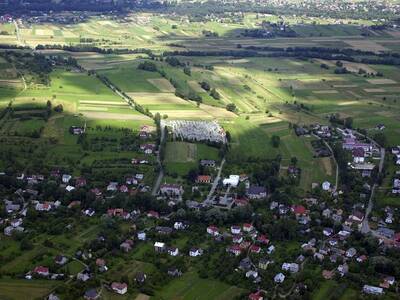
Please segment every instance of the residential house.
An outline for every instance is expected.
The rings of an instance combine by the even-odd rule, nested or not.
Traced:
[[[129,239],[120,244],[120,249],[125,252],[127,252],[131,251],[134,243],[132,240]]]
[[[296,263],[283,263],[282,266],[282,270],[286,271],[290,271],[292,273],[297,273],[299,270],[299,265]]]
[[[176,268],[172,267],[173,268],[169,268],[167,272],[168,275],[172,277],[178,277],[182,276],[182,272]]]
[[[184,190],[182,186],[175,184],[162,184],[160,188],[160,193],[163,195],[178,197],[181,196],[184,192]]]
[[[362,291],[367,294],[374,295],[382,295],[384,293],[382,288],[374,286],[368,285],[364,285]]]
[[[247,277],[245,278],[249,278],[256,279],[258,276],[258,272],[254,270],[251,270],[247,271],[245,275]]]
[[[183,222],[175,222],[173,227],[174,227],[175,230],[183,230],[187,228],[188,226]]]
[[[359,148],[355,148],[352,150],[353,162],[357,164],[366,162],[365,161],[365,152],[363,148],[361,147],[357,147]]]
[[[45,277],[49,276],[49,269],[46,267],[40,266],[38,266],[34,268],[33,273],[38,275],[41,276]]]
[[[149,211],[147,214],[148,219],[149,218],[152,218],[159,219],[159,217],[160,217],[158,212],[154,211]]]
[[[346,252],[346,257],[351,258],[352,258],[356,255],[357,251],[355,248],[349,248]]]
[[[233,243],[239,244],[243,242],[243,236],[240,234],[236,234],[238,235],[233,235],[232,238]]]
[[[265,187],[259,186],[250,186],[246,193],[247,197],[251,199],[262,199],[267,197],[267,192]]]
[[[228,251],[236,256],[239,256],[240,255],[242,250],[240,246],[238,245],[231,245],[228,249]]]
[[[241,230],[240,226],[236,226],[234,225],[232,226],[231,227],[231,233],[234,234],[240,234],[241,232]]]
[[[35,206],[35,210],[38,211],[45,211],[47,212],[51,210],[52,208],[52,207],[51,203],[47,202],[42,203],[38,202]]]
[[[214,168],[216,165],[216,164],[215,160],[206,160],[204,159],[200,161],[200,165],[204,167],[210,167]]]
[[[226,186],[237,187],[239,183],[240,176],[238,175],[230,175],[229,178],[227,178],[223,179],[223,185]]]
[[[195,182],[199,184],[207,184],[212,182],[212,180],[211,176],[207,175],[198,175]]]
[[[250,232],[254,230],[254,228],[252,224],[248,223],[244,223],[243,226],[243,231],[246,232]]]
[[[62,182],[65,184],[69,183],[69,182],[72,178],[72,176],[68,174],[64,174],[62,177]]]
[[[136,273],[135,277],[135,281],[140,284],[143,284],[145,281],[147,277],[147,275],[146,274],[142,272],[137,272],[139,273]]]
[[[89,300],[96,300],[100,298],[100,294],[98,293],[96,289],[89,289],[91,290],[87,290],[84,295],[84,299]]]
[[[175,247],[170,247],[167,252],[169,255],[175,257],[179,255],[179,249]]]
[[[156,252],[160,253],[165,252],[166,248],[166,247],[165,243],[161,242],[155,242],[154,247]]]
[[[189,252],[189,256],[191,257],[195,257],[200,256],[203,254],[203,250],[199,248],[191,248]]]
[[[270,261],[264,258],[260,259],[260,260],[258,264],[258,267],[263,270],[266,270],[267,269],[270,262]]]
[[[173,231],[174,230],[170,227],[162,226],[158,226],[154,229],[156,230],[158,234],[165,235],[170,235]]]
[[[285,275],[283,273],[279,273],[275,275],[274,280],[275,283],[280,283],[284,282],[285,278]]]
[[[266,245],[269,243],[269,239],[265,236],[267,235],[259,235],[258,237],[257,235],[256,242],[257,242],[261,244]]]
[[[218,227],[214,226],[215,225],[211,225],[207,227],[207,233],[215,237],[219,235],[220,234],[219,231]]]
[[[109,191],[113,192],[118,190],[118,183],[116,182],[110,182],[107,187],[107,191]]]
[[[263,295],[261,291],[256,291],[258,292],[252,293],[250,294],[248,298],[250,299],[248,300],[261,300],[265,299],[263,297]]]
[[[118,294],[123,295],[126,293],[127,293],[127,289],[128,287],[126,283],[113,282],[111,285],[111,289]]]
[[[68,261],[67,257],[66,257],[62,255],[57,255],[55,258],[55,263],[58,265],[65,265]]]
[[[251,245],[249,250],[250,250],[251,253],[259,254],[261,252],[261,248],[259,246],[255,245]]]
[[[137,233],[137,236],[138,240],[145,241],[146,239],[146,232],[142,231],[141,231]]]

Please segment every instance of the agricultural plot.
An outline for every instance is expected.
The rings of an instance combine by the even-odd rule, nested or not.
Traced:
[[[186,175],[189,170],[197,166],[199,160],[203,159],[207,159],[218,160],[218,149],[216,148],[201,144],[182,142],[168,142],[166,147],[165,162],[167,170],[170,174],[176,172],[177,174],[182,176]]]

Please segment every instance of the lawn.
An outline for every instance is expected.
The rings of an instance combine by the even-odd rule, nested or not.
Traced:
[[[150,299],[156,300],[160,299],[181,300],[192,300],[190,299],[205,300],[213,299],[220,300],[228,300],[242,293],[242,289],[228,285],[219,281],[207,279],[200,279],[196,273],[185,273],[181,278],[175,279],[161,290],[156,292],[155,296]]]

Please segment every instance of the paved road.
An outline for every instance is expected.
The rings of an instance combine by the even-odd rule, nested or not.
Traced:
[[[371,230],[369,224],[369,216],[372,211],[373,207],[373,200],[375,193],[375,191],[378,186],[379,185],[375,183],[372,188],[371,193],[368,204],[362,224],[360,230],[361,233],[366,234],[370,232]],[[380,148],[380,157],[379,170],[379,174],[381,174],[383,170],[383,168],[385,157],[385,150],[384,148]],[[377,145],[377,143],[371,139],[369,140],[376,145]]]
[[[162,180],[164,176],[164,172],[160,155],[160,151],[164,141],[165,137],[165,127],[163,124],[163,122],[162,121],[160,125],[161,129],[160,144],[160,148],[158,153],[157,156],[157,160],[159,167],[160,168],[159,173],[152,190],[152,196],[156,196],[159,190]]]
[[[223,158],[219,167],[218,173],[213,183],[209,193],[206,200],[204,201],[209,201],[213,195],[218,184],[220,180],[222,170],[225,163],[225,157],[224,160]]]
[[[160,168],[159,173],[152,190],[152,196],[156,196],[159,190],[162,180],[164,176],[164,171],[162,165],[160,154],[160,150],[157,155],[157,162]],[[108,84],[104,84],[107,86],[128,103],[130,108],[134,110],[135,110],[135,108],[134,104],[132,104],[131,100],[118,90],[113,84],[109,83],[106,83]],[[165,126],[161,120],[161,129],[160,144],[161,146],[165,138],[165,132],[164,130]]]

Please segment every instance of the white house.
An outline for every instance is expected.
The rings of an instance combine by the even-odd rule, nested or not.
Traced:
[[[231,233],[234,234],[239,234],[241,233],[241,229],[240,226],[231,226]]]
[[[194,257],[201,256],[203,254],[203,250],[198,248],[192,248],[191,250],[190,248],[189,255],[190,257]]]
[[[324,191],[328,191],[329,190],[331,186],[330,182],[327,181],[323,182],[322,187],[322,188]]]
[[[155,242],[154,246],[157,253],[158,252],[164,252],[165,250],[165,243],[161,242]]]
[[[275,283],[280,283],[284,282],[285,278],[285,275],[282,273],[277,273],[279,274],[275,275],[274,280]]]
[[[229,178],[227,178],[223,179],[223,185],[225,186],[229,185],[233,187],[237,187],[239,183],[240,176],[238,175],[230,175]]]
[[[296,263],[283,263],[282,266],[282,270],[286,271],[290,271],[292,273],[297,273],[299,270],[299,265]]]
[[[145,241],[146,239],[146,233],[143,231],[139,232],[138,231],[137,236],[138,240]]]
[[[68,174],[64,174],[62,177],[62,181],[63,183],[67,183],[71,180],[72,176]]]
[[[179,249],[174,247],[172,247],[168,249],[168,254],[172,256],[174,256],[174,257],[179,255]]]
[[[382,288],[368,285],[364,285],[363,288],[363,292],[367,294],[378,295],[382,295],[383,293],[383,288]]]

